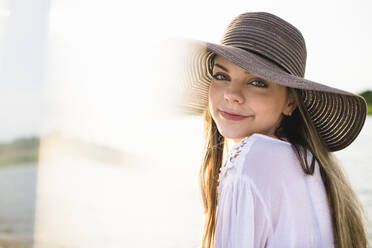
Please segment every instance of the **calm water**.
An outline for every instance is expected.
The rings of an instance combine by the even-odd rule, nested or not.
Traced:
[[[143,161],[127,161],[133,165],[129,169],[80,160],[54,161],[47,165],[32,166],[28,165],[0,168],[0,240],[12,240],[29,241],[35,237],[35,248],[68,247],[110,248],[123,247],[199,247],[202,227],[202,207],[198,189],[197,175],[199,167],[199,157],[201,153],[201,142],[200,119],[175,120],[169,126],[163,125],[169,136],[163,140],[162,146],[158,145],[158,140],[147,140],[146,145],[152,156]],[[372,152],[372,118],[368,116],[364,129],[351,146],[335,154],[340,160],[347,176],[358,195],[369,216],[369,239],[372,243]],[[176,134],[183,139],[182,145],[175,140]],[[187,126],[188,132],[178,135]]]
[[[32,243],[32,238],[34,231],[34,217],[36,193],[36,178],[37,170],[34,165],[20,165],[22,166],[6,167],[0,168],[0,240],[12,240],[19,241],[16,243]]]

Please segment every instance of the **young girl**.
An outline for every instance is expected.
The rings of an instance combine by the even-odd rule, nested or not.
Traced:
[[[299,30],[284,20],[272,14],[263,12],[252,12],[239,15],[228,26],[219,44],[189,40],[193,50],[190,54],[191,71],[187,72],[190,84],[186,92],[185,109],[194,113],[203,113],[205,121],[205,153],[200,172],[200,181],[206,218],[202,246],[219,248],[278,247],[294,248],[319,247],[367,247],[366,229],[363,209],[332,152],[345,148],[356,138],[363,126],[366,116],[366,101],[361,97],[349,92],[304,79],[306,56],[305,40]],[[327,64],[331,65],[333,58],[327,58]],[[234,146],[226,152],[228,143]]]

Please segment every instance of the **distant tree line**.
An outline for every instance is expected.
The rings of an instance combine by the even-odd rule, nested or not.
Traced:
[[[372,92],[371,90],[368,90],[364,91],[358,94],[361,96],[366,100],[367,104],[367,114],[371,115],[372,113]]]
[[[3,165],[26,164],[27,163],[36,163],[38,160],[39,149],[40,141],[39,137],[34,136],[32,137],[26,137],[18,138],[9,143],[0,143],[0,166]]]
[[[62,135],[59,131],[55,131],[40,137],[35,136],[18,138],[10,142],[4,143],[0,143],[0,166],[7,166],[25,164],[37,165],[39,161],[40,143],[41,139],[43,142],[43,150],[49,155],[53,155],[57,154],[62,157],[81,158],[112,164],[121,165],[123,164],[123,151],[107,146],[85,141],[78,138]]]

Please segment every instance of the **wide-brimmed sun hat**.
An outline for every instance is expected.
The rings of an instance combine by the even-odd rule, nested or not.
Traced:
[[[311,118],[322,140],[328,147],[329,151],[337,151],[343,149],[353,142],[360,132],[366,119],[367,105],[363,97],[350,92],[328,86],[327,85],[304,79],[306,60],[306,50],[305,41],[300,31],[291,24],[277,16],[266,12],[248,12],[240,15],[233,19],[225,31],[221,40],[221,44],[217,44],[200,40],[186,39],[182,40],[188,52],[185,58],[185,65],[183,79],[184,85],[181,102],[181,110],[187,113],[202,114],[208,105],[208,91],[212,77],[211,72],[213,56],[219,55],[245,70],[262,78],[284,86],[299,89],[300,95]]]

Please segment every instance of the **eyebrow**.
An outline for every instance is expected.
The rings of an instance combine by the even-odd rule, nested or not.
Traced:
[[[229,72],[229,70],[223,66],[217,63],[215,63],[214,66],[216,66],[227,72]],[[247,74],[251,74],[249,72],[246,71],[243,73]]]

